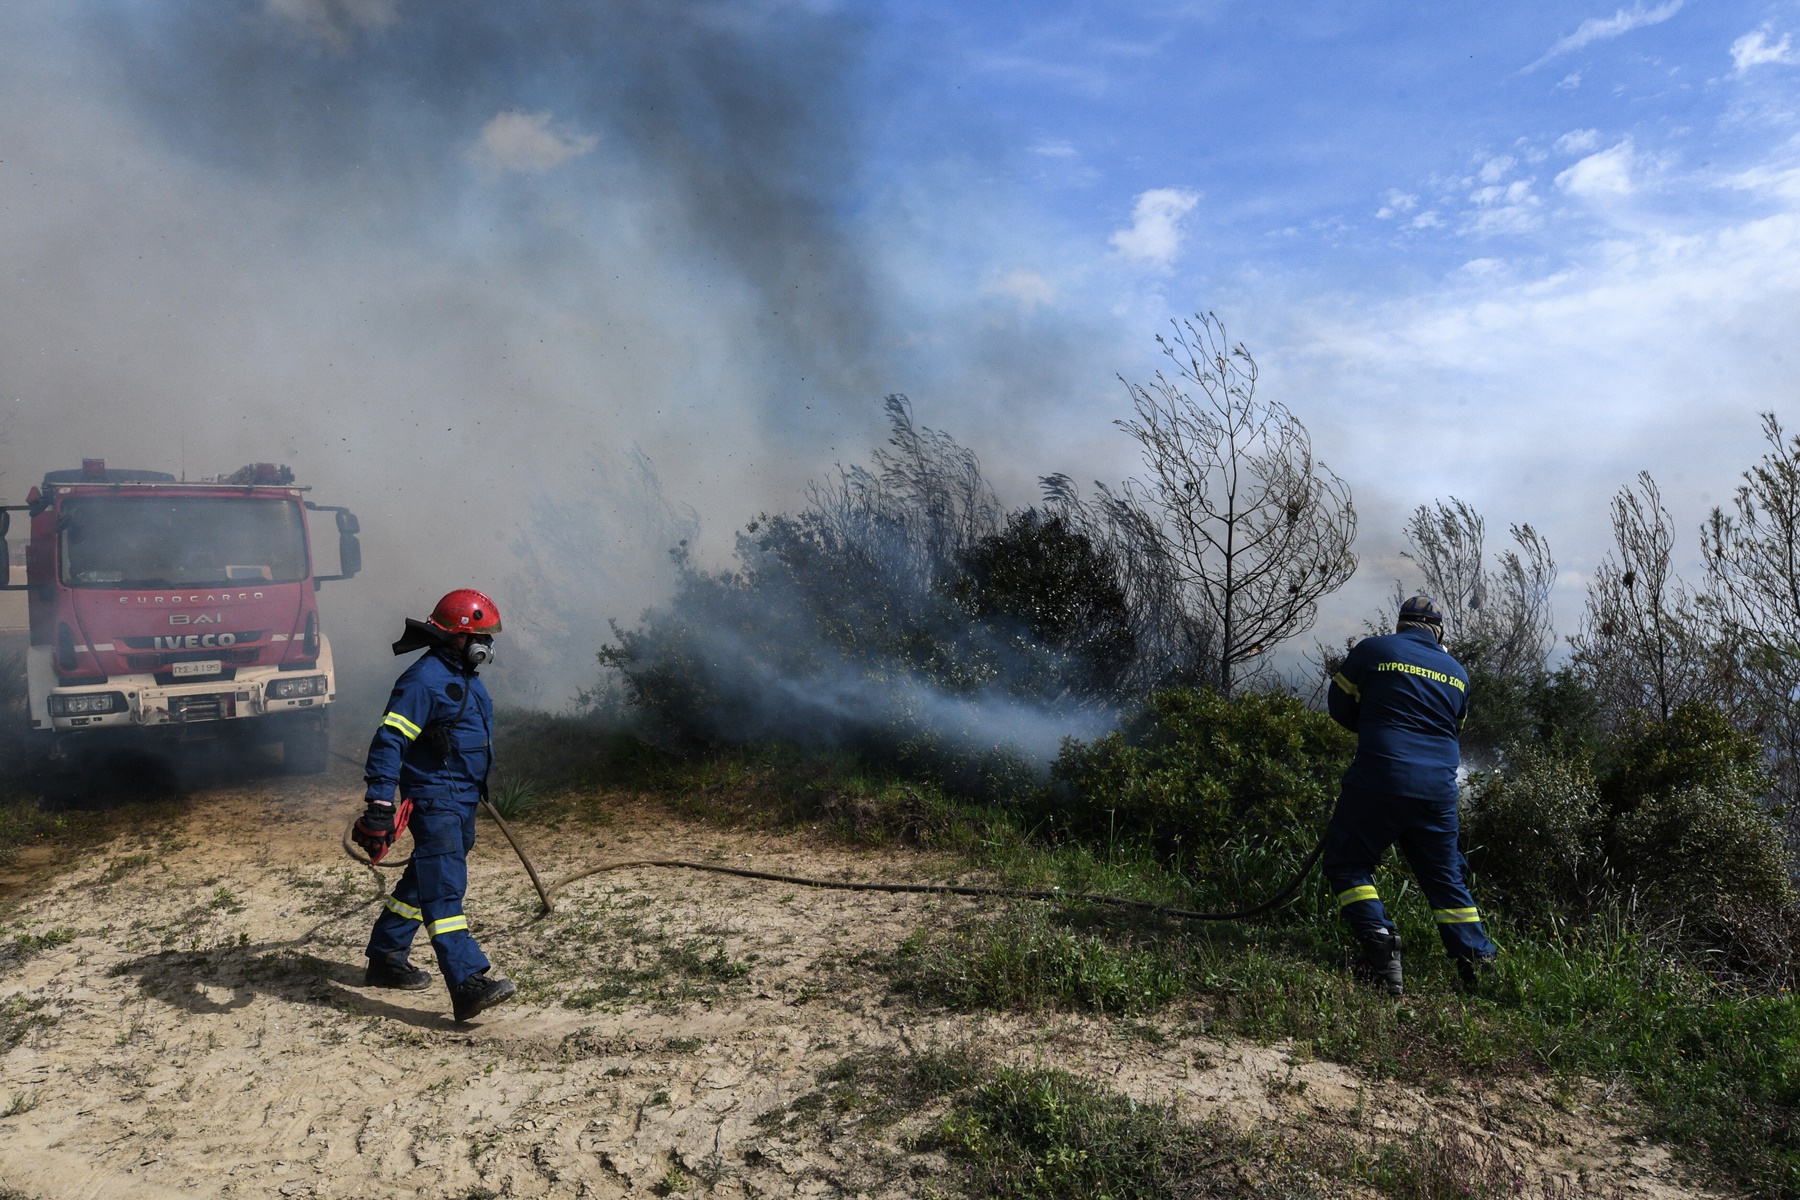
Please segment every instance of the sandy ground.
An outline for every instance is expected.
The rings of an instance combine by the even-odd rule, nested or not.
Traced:
[[[452,1024],[443,987],[415,994],[362,988],[362,947],[374,909],[371,877],[342,858],[337,838],[358,807],[355,771],[340,765],[319,780],[246,779],[202,793],[166,831],[123,839],[17,891],[5,916],[0,976],[0,1182],[32,1197],[554,1197],[692,1194],[772,1196],[925,1194],[894,1148],[780,1129],[755,1119],[815,1089],[815,1073],[860,1048],[976,1045],[1008,1060],[1074,1069],[1127,1093],[1276,1134],[1307,1130],[1373,1142],[1431,1126],[1468,1129],[1532,1168],[1628,1195],[1689,1196],[1664,1150],[1632,1138],[1599,1085],[1581,1085],[1552,1105],[1546,1086],[1520,1081],[1430,1095],[1266,1046],[1173,1034],[1154,1044],[1101,1020],[1052,1016],[965,1016],[924,1013],[895,1000],[878,965],[910,931],[964,911],[928,898],[825,892],[669,871],[630,871],[572,885],[558,914],[544,921],[516,860],[489,824],[473,858],[469,913],[498,969],[521,981],[521,998],[466,1027]],[[621,798],[602,826],[524,829],[551,877],[598,859],[660,853],[818,875],[943,877],[952,865],[906,854],[820,847],[804,837],[720,831]]]

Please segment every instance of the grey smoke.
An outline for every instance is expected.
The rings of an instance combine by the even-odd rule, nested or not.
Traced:
[[[924,380],[927,411],[951,407],[974,443],[1019,448],[1063,436],[1054,419],[1085,387],[1073,363],[1096,336],[1041,314],[1033,323],[964,319],[965,309],[910,312],[883,272],[895,210],[868,200],[869,126],[850,81],[866,60],[869,31],[855,12],[808,5],[281,0],[141,5],[75,0],[0,10],[0,401],[17,415],[0,450],[0,494],[16,503],[41,473],[98,454],[113,463],[212,475],[254,460],[287,461],[321,502],[350,505],[363,518],[366,573],[323,593],[326,622],[350,682],[381,688],[400,621],[457,584],[493,587],[520,642],[493,679],[504,699],[558,705],[584,685],[608,617],[629,621],[667,587],[669,546],[688,536],[700,561],[722,562],[732,530],[755,511],[789,509],[825,462],[877,440],[881,396]],[[1101,470],[1087,461],[1038,460],[995,466],[1011,498],[1029,498],[1038,469]],[[1103,381],[1118,361],[1101,353],[1083,367]]]

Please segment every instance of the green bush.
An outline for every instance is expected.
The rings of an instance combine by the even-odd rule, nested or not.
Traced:
[[[1520,751],[1504,771],[1473,777],[1463,824],[1470,862],[1482,890],[1492,893],[1515,920],[1535,926],[1588,911],[1604,881],[1606,815],[1590,763],[1541,750]]]
[[[1139,1103],[1062,1071],[1001,1069],[941,1121],[937,1137],[949,1156],[966,1165],[970,1195],[1038,1200],[1108,1200],[1118,1197],[1160,1198],[1203,1194],[1199,1184],[1203,1171],[1240,1152],[1222,1128],[1183,1124],[1169,1106]]]
[[[1159,1009],[1183,990],[1179,965],[1155,943],[1134,944],[1130,938],[1106,937],[1057,925],[1039,908],[1012,911],[996,920],[982,919],[935,939],[923,929],[903,943],[897,963],[896,987],[954,1009],[1033,1009],[1062,1007],[1098,1012],[1137,1013]]]
[[[1292,697],[1255,693],[1230,699],[1208,689],[1171,689],[1152,693],[1141,710],[1118,731],[1088,744],[1070,740],[1052,767],[1052,785],[1044,795],[1045,814],[1062,835],[1091,840],[1143,841],[1163,855],[1214,865],[1229,842],[1245,839],[1284,841],[1310,849],[1330,811],[1341,776],[1354,749],[1354,737]]]
[[[1760,767],[1761,751],[1756,741],[1736,729],[1722,711],[1701,701],[1687,701],[1675,708],[1666,721],[1659,722],[1642,713],[1611,748],[1608,758],[1610,767],[1601,783],[1602,793],[1615,813],[1629,812],[1645,799],[1687,787],[1718,788],[1760,794],[1767,789]]]
[[[1574,754],[1591,750],[1598,738],[1599,702],[1592,688],[1570,668],[1523,678],[1494,674],[1484,669],[1480,661],[1458,657],[1470,674],[1469,714],[1460,739],[1465,760],[1494,761],[1531,749]]]
[[[1685,787],[1643,799],[1634,810],[1616,818],[1612,836],[1617,870],[1638,888],[1646,913],[1654,920],[1681,922],[1681,942],[1698,947],[1719,948],[1725,933],[1722,914],[1762,912],[1778,920],[1794,902],[1789,861],[1780,831],[1754,796],[1729,783]]]
[[[1479,886],[1496,897],[1512,918],[1528,925],[1583,918],[1607,902],[1632,906],[1647,928],[1660,928],[1663,943],[1722,960],[1730,969],[1766,978],[1786,975],[1793,954],[1789,930],[1800,923],[1790,876],[1792,865],[1782,831],[1760,799],[1764,783],[1756,745],[1709,704],[1680,705],[1666,722],[1639,721],[1609,751],[1610,768],[1598,779],[1585,757],[1567,757],[1545,750],[1518,750],[1504,770],[1479,778],[1472,790],[1464,827]]]
[[[1003,530],[980,540],[962,559],[963,574],[951,590],[974,616],[1020,639],[1018,661],[1025,666],[1025,683],[1034,694],[1053,695],[1065,689],[1100,698],[1117,695],[1137,653],[1129,605],[1120,578],[1120,565],[1088,536],[1070,527],[1065,518],[1028,509],[1010,515]]]

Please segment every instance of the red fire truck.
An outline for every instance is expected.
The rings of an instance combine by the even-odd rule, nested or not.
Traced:
[[[30,513],[25,583],[5,586],[28,589],[30,638],[27,673],[31,727],[62,754],[150,737],[178,741],[226,738],[258,743],[280,742],[288,771],[314,774],[327,766],[327,716],[336,691],[330,643],[321,629],[316,592],[322,582],[355,576],[361,566],[358,519],[347,509],[311,503],[288,468],[259,462],[220,479],[186,483],[164,472],[107,468],[103,460],[89,459],[77,470],[50,471],[22,505],[0,509],[0,539],[5,536],[14,510]],[[306,511],[333,512],[339,537],[339,574],[315,575]]]

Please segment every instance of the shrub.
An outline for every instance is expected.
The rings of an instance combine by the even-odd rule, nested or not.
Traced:
[[[1786,966],[1794,902],[1789,857],[1780,829],[1759,801],[1755,746],[1708,706],[1693,704],[1679,707],[1668,723],[1640,723],[1614,750],[1612,770],[1599,782],[1587,760],[1540,750],[1518,751],[1505,769],[1480,778],[1471,789],[1465,825],[1471,863],[1483,890],[1491,892],[1514,919],[1529,924],[1586,917],[1608,899],[1634,903],[1641,918],[1662,930],[1669,943],[1691,952],[1724,953],[1730,967],[1765,976]]]
[[[1753,796],[1727,782],[1684,787],[1643,799],[1633,811],[1617,817],[1612,833],[1617,870],[1639,888],[1643,903],[1652,919],[1681,922],[1683,943],[1702,948],[1720,948],[1726,933],[1723,912],[1762,912],[1777,920],[1794,901],[1782,833]]]
[[[1473,778],[1464,826],[1470,861],[1484,890],[1491,890],[1514,919],[1536,925],[1586,912],[1603,881],[1605,813],[1591,767],[1585,759],[1563,757],[1541,749],[1517,752],[1505,770]]]
[[[1201,1194],[1201,1173],[1238,1153],[1224,1129],[1182,1123],[1171,1108],[1155,1103],[1139,1103],[1062,1071],[1001,1069],[940,1122],[938,1138],[950,1156],[966,1165],[970,1195],[1053,1200],[1110,1200],[1114,1197],[1159,1198]]]
[[[1142,839],[1165,856],[1217,860],[1228,841],[1243,839],[1280,840],[1310,849],[1335,798],[1338,782],[1354,748],[1354,737],[1287,695],[1251,694],[1230,699],[1208,689],[1171,689],[1153,693],[1139,712],[1118,731],[1089,744],[1070,740],[1052,768],[1053,785],[1043,796],[1048,816],[1065,835],[1088,839],[1111,838]]]
[[[1019,659],[1033,668],[1030,690],[1042,695],[1065,689],[1103,698],[1117,692],[1137,652],[1128,601],[1119,580],[1120,569],[1109,553],[1059,515],[1046,516],[1030,508],[1010,515],[1004,529],[981,540],[962,559],[963,574],[952,590],[975,617],[1021,640]]]
[[[1498,675],[1484,669],[1479,659],[1463,661],[1470,674],[1469,715],[1460,740],[1465,760],[1498,761],[1534,749],[1567,754],[1589,752],[1597,740],[1599,705],[1593,689],[1569,668],[1523,678]]]
[[[901,946],[896,985],[921,997],[957,1009],[1033,1009],[1057,1007],[1112,1013],[1138,1013],[1158,1009],[1180,993],[1183,986],[1178,964],[1155,943],[1135,944],[1128,938],[1108,937],[1058,926],[1039,909],[1015,910],[998,919],[976,921],[936,940],[921,930]]]
[[[1724,713],[1710,704],[1688,700],[1674,709],[1667,720],[1658,722],[1641,713],[1612,747],[1608,772],[1602,782],[1602,791],[1613,811],[1621,813],[1635,808],[1643,799],[1685,787],[1724,788],[1758,794],[1766,789],[1760,766],[1761,750],[1755,741],[1736,729]]]

